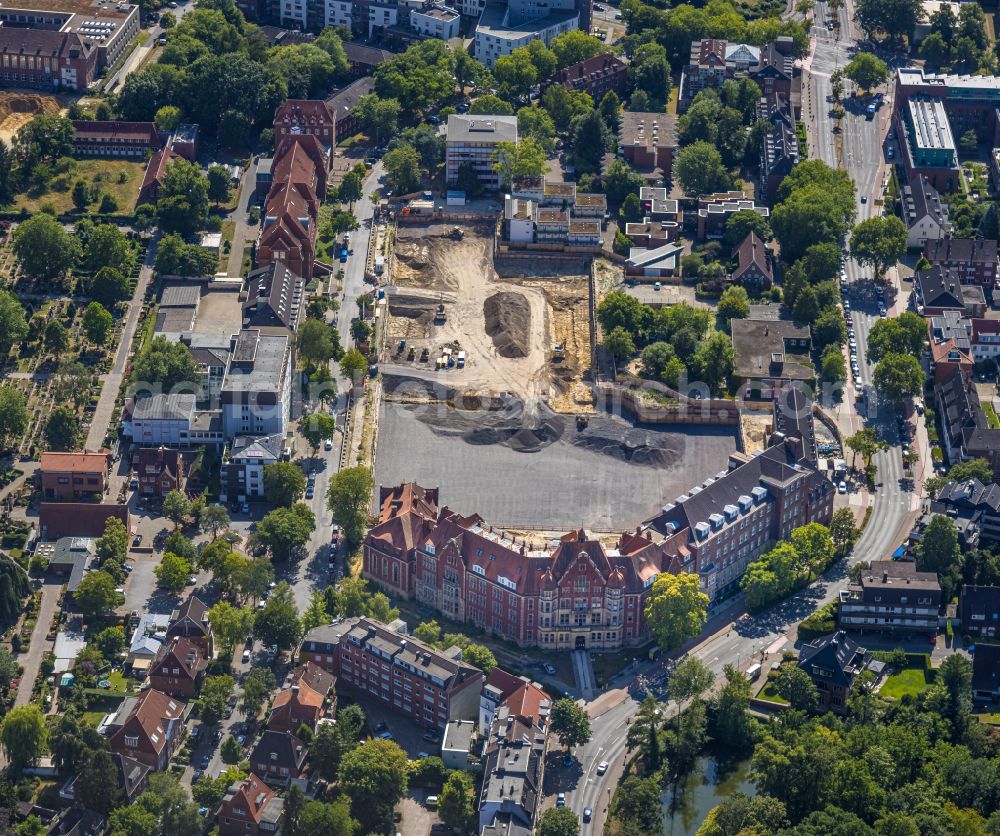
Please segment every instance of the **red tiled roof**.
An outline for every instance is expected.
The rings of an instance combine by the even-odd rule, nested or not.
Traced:
[[[535,726],[540,725],[541,710],[543,702],[551,705],[551,701],[546,693],[536,686],[530,683],[522,683],[520,688],[504,700],[513,715],[530,722]]]
[[[84,140],[97,138],[114,139],[132,138],[145,140],[152,144],[159,145],[161,141],[154,122],[149,122],[80,120],[72,120],[76,138]]]
[[[274,126],[285,125],[289,126],[323,124],[333,126],[334,121],[332,112],[326,102],[322,100],[300,100],[290,99],[279,105],[275,112],[274,121]]]
[[[154,675],[163,667],[171,668],[175,667],[179,668],[182,674],[192,680],[196,679],[205,660],[200,646],[183,636],[175,636],[172,640],[164,643],[152,665]]]
[[[181,717],[185,707],[185,703],[154,689],[149,689],[140,695],[132,714],[126,721],[124,729],[138,725],[158,753],[167,743],[167,727],[170,721]]]
[[[277,795],[266,783],[251,772],[246,778],[235,783],[230,789],[232,795],[225,798],[222,807],[229,805],[230,809],[236,808],[246,810],[251,818],[256,822],[260,822],[263,812],[269,802]]]
[[[105,452],[81,452],[43,452],[41,456],[40,469],[43,473],[47,472],[66,472],[81,473],[106,472],[109,464],[109,454]]]

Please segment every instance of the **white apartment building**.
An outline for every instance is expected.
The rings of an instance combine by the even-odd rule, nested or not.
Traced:
[[[446,181],[453,185],[457,180],[459,169],[465,163],[471,164],[484,188],[495,190],[499,187],[499,176],[493,167],[495,147],[502,142],[518,143],[517,120],[515,116],[488,116],[451,114],[448,118],[446,141]]]
[[[575,11],[572,2],[567,4],[564,0],[553,0],[552,5],[546,9],[535,4],[520,11],[514,7],[485,6],[475,33],[475,58],[491,69],[498,58],[512,53],[514,49],[526,46],[533,41],[541,40],[547,47],[556,36],[579,28],[579,13]],[[544,16],[524,17],[522,12],[544,12]]]
[[[232,438],[238,435],[259,435],[284,434],[290,414],[292,378],[294,374],[290,339],[287,334],[267,334],[255,329],[241,330],[236,339],[229,368],[222,389],[222,420],[226,438]]]
[[[459,36],[460,16],[456,10],[439,3],[426,3],[421,7],[410,11],[410,26],[418,34],[443,40],[448,40]]]

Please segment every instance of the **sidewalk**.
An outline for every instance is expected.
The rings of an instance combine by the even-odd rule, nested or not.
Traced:
[[[91,450],[98,450],[102,447],[109,428],[124,374],[124,370],[131,352],[133,340],[142,310],[146,291],[152,278],[154,261],[158,238],[153,238],[150,242],[129,307],[125,326],[121,335],[111,372],[102,376],[102,391],[87,436],[84,449]]]

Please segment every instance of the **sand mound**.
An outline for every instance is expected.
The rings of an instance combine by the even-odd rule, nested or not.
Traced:
[[[59,103],[52,97],[28,93],[0,93],[0,123],[12,114],[54,114],[60,111]]]
[[[514,292],[500,292],[486,299],[484,305],[485,327],[486,333],[491,337],[499,355],[508,358],[523,358],[528,356],[530,345],[529,338],[531,323],[531,313],[528,301],[522,294]]]

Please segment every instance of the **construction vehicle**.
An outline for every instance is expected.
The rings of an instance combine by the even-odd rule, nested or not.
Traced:
[[[455,240],[462,240],[464,237],[464,232],[459,226],[453,226],[450,232],[450,237]]]
[[[552,358],[553,362],[558,362],[562,361],[565,357],[565,351],[564,347],[562,343],[556,343],[553,348],[553,356]]]
[[[447,318],[444,304],[439,304],[436,309],[434,317],[434,324],[442,324],[446,322]]]
[[[582,430],[587,428],[589,420],[586,416],[581,414],[576,416],[576,423],[578,431]]]

